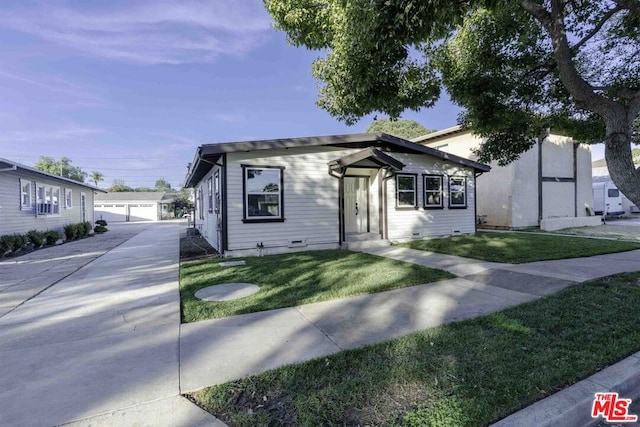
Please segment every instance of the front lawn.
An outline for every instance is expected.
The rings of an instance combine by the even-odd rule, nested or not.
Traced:
[[[311,303],[349,296],[377,292],[437,281],[454,277],[446,272],[377,256],[341,250],[329,250],[244,258],[246,265],[233,267],[221,267],[218,260],[199,261],[182,263],[180,269],[180,288],[184,323]],[[257,284],[261,290],[254,295],[233,301],[212,302],[199,300],[194,295],[199,289],[213,285],[232,282]]]
[[[435,252],[487,261],[518,264],[538,261],[584,257],[640,249],[640,243],[626,242],[608,240],[512,232],[482,232],[475,235],[465,236],[458,236],[427,240],[417,240],[397,245],[413,249]]]
[[[198,403],[232,426],[279,425],[384,425],[431,426],[477,426],[486,425],[582,379],[640,349],[640,272],[599,280],[567,289],[556,294],[491,315],[430,329],[369,347],[340,353],[298,365],[288,366],[259,375],[202,390],[192,396]]]

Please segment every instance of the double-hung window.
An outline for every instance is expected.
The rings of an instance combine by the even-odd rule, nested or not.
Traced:
[[[208,212],[212,214],[214,209],[213,204],[213,188],[212,177],[209,177],[207,182],[208,200]]]
[[[466,177],[450,176],[449,179],[449,208],[467,208],[467,200]]]
[[[66,188],[65,191],[65,209],[71,209],[73,206],[73,200],[72,193],[72,189]]]
[[[56,187],[38,183],[36,185],[36,202],[38,215],[60,215],[60,201],[61,192],[60,187]]]
[[[396,201],[397,207],[417,207],[417,184],[416,175],[398,174],[396,177]]]
[[[33,210],[32,199],[32,182],[28,180],[20,179],[21,197],[21,210]]]
[[[279,167],[265,167],[243,166],[243,182],[244,193],[243,197],[244,211],[244,221],[249,222],[253,221],[257,222],[280,221],[284,221],[283,192],[283,168]]]
[[[424,175],[424,208],[443,208],[443,175]]]

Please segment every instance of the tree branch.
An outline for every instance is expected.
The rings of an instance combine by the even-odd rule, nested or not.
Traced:
[[[618,6],[628,10],[632,12],[640,13],[640,1],[636,0],[614,0],[614,1]]]
[[[607,21],[614,15],[620,11],[626,9],[622,6],[618,5],[618,6],[614,8],[609,10],[603,17],[599,23],[584,37],[573,46],[571,48],[572,53],[574,54],[588,41],[599,32]]]

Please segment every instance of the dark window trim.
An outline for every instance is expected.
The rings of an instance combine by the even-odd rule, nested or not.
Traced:
[[[467,186],[468,176],[460,176],[452,175],[448,177],[448,209],[468,209],[468,184]],[[452,200],[451,195],[451,179],[464,179],[464,205],[452,205],[451,200]]]
[[[261,165],[241,164],[242,170],[242,174],[243,192],[242,196],[243,200],[243,214],[242,223],[258,223],[262,222],[266,223],[273,222],[285,222],[284,201],[284,174],[285,166]],[[247,217],[247,211],[246,170],[249,169],[278,169],[280,172],[280,196],[279,200],[280,204],[279,209],[280,215],[275,218],[251,218]]]
[[[424,209],[444,209],[444,175],[440,174],[422,174],[423,180],[423,205]],[[428,205],[427,202],[428,199],[427,194],[427,186],[426,184],[427,178],[440,178],[440,205]]]
[[[418,173],[395,173],[395,198],[396,210],[403,210],[418,209],[418,179],[417,181]],[[413,177],[414,181],[414,205],[399,205],[398,201],[399,201],[398,195],[399,193],[398,178],[401,177],[408,177],[406,176]]]

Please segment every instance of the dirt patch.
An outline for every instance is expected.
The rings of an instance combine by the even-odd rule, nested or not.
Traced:
[[[206,259],[211,258],[217,258],[221,256],[207,241],[207,240],[198,233],[193,232],[193,229],[182,231],[180,238],[180,262]]]

